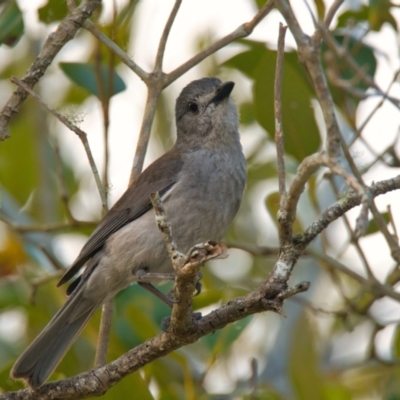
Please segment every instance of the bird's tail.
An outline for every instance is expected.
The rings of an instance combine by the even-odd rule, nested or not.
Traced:
[[[84,297],[82,287],[78,287],[63,306],[52,319],[44,329],[19,358],[14,365],[10,373],[11,377],[24,379],[33,388],[38,388],[44,383],[59,363],[96,309],[101,303]]]

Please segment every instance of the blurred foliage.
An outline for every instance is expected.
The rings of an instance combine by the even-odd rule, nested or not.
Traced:
[[[5,2],[3,8],[0,8],[0,44],[4,44],[11,47],[15,46],[24,32],[24,24],[22,14],[20,8],[15,0],[10,0],[12,1]]]
[[[332,356],[334,339],[348,335],[367,321],[375,299],[370,293],[358,293],[359,287],[344,276],[335,276],[333,267],[322,261],[314,277],[310,272],[312,262],[309,257],[295,272],[299,278],[313,279],[313,285],[327,279],[331,286],[340,282],[353,308],[346,313],[329,315],[328,322],[319,322],[319,313],[309,313],[302,305],[295,314],[291,301],[284,305],[289,317],[272,326],[270,315],[262,315],[262,323],[250,316],[146,366],[139,372],[127,377],[102,397],[112,399],[270,399],[340,400],[355,399],[400,399],[400,369],[396,364],[386,365],[365,359],[354,364],[350,349],[341,349],[350,359],[339,365]],[[52,128],[51,118],[31,99],[27,99],[19,115],[13,118],[10,127],[12,138],[0,144],[0,216],[19,224],[67,223],[70,217],[66,205],[75,210],[83,207],[82,197],[84,178],[71,158],[57,152],[61,134]],[[248,148],[248,185],[241,209],[226,238],[228,242],[276,245],[276,215],[279,204],[274,139],[273,88],[276,58],[275,43],[263,43],[248,39],[237,41],[242,49],[221,64],[216,54],[201,64],[204,75],[224,74],[235,79],[240,75],[252,85],[252,101],[235,91],[241,117],[241,129],[245,138],[252,136],[254,144]],[[0,221],[0,392],[23,388],[22,383],[11,380],[7,375],[15,359],[43,328],[65,300],[64,288],[55,288],[56,279],[40,284],[33,297],[34,282],[57,271],[51,263],[38,262],[44,257],[39,244],[44,236],[50,249],[57,239],[91,234],[87,228],[73,228],[44,234],[17,232]],[[98,106],[127,87],[117,70],[121,62],[95,40],[87,41],[89,33],[82,31],[74,39],[77,44],[85,43],[87,57],[79,62],[64,62],[51,66],[58,72],[46,82],[58,89],[58,107],[84,106],[85,100],[96,97]],[[321,149],[323,142],[316,118],[315,95],[306,72],[299,62],[296,51],[287,51],[285,55],[282,94],[283,129],[285,133],[285,159],[290,180],[299,163],[307,156]],[[161,331],[161,322],[171,311],[139,286],[132,286],[117,295],[108,359],[112,360]],[[397,23],[392,13],[394,6],[389,0],[371,0],[356,9],[340,8],[335,30],[330,33],[372,79],[377,69],[377,50],[366,44],[368,40],[352,34],[352,28],[363,27],[378,32],[386,25],[397,35]],[[276,256],[251,256],[246,253],[249,258],[248,269],[238,277],[222,278],[216,268],[203,268],[202,293],[194,299],[194,309],[206,311],[252,290],[268,275]],[[0,67],[0,82],[6,89],[11,75],[23,75],[36,55],[38,40],[24,31],[23,15],[16,2],[9,0],[0,4],[0,45],[14,47],[15,52]],[[97,311],[51,378],[62,379],[91,368],[95,351],[100,315]],[[112,19],[100,19],[101,11],[92,20],[122,48],[126,50],[131,39],[137,1],[125,2]],[[173,99],[165,91],[160,97],[153,127],[152,145],[161,153],[171,147],[174,139]],[[316,176],[309,180],[295,224],[295,232],[299,234],[323,209],[321,194],[327,194],[326,181]],[[321,56],[326,70],[361,94],[367,93],[369,87],[348,64],[324,43]],[[361,98],[329,82],[337,111],[353,128],[356,124]],[[50,30],[69,13],[65,1],[47,0],[38,10],[39,20]],[[393,358],[400,359],[400,330],[396,323],[391,349]],[[313,0],[318,20],[323,20],[327,9],[324,0]],[[216,39],[209,32],[197,41],[197,51],[206,47]],[[221,377],[229,378],[224,394],[213,393],[208,387],[217,387]],[[272,221],[266,233],[260,231],[260,210]],[[70,80],[64,88],[56,80],[63,70]],[[379,232],[375,221],[371,220],[366,235]],[[386,152],[394,158],[393,167],[398,167],[396,150],[392,147]],[[323,235],[316,245],[329,247],[329,238]],[[249,367],[254,357],[257,374],[252,377]],[[266,0],[253,0],[254,9],[261,7]],[[336,300],[327,308],[334,309],[344,305]],[[2,200],[6,193],[12,200],[12,206]],[[392,222],[389,213],[382,213],[386,223]],[[167,285],[161,288],[166,292],[171,288]],[[60,198],[65,190],[65,202]],[[41,92],[41,84],[34,88]]]
[[[90,93],[101,99],[101,94],[108,98],[109,98],[117,94],[126,89],[126,86],[119,74],[117,73],[106,65],[101,65],[98,71],[96,66],[91,64],[77,63],[68,63],[64,62],[59,64],[63,72],[76,84],[86,89]]]
[[[317,151],[321,144],[321,137],[315,119],[311,103],[313,92],[303,68],[298,62],[296,52],[289,52],[285,54],[284,67],[285,78],[282,83],[282,99],[283,129],[286,138],[285,147],[286,152],[291,155],[299,162],[307,156]],[[255,119],[268,133],[271,140],[273,140],[275,129],[273,92],[276,61],[276,52],[265,47],[263,43],[247,40],[239,41],[247,46],[249,50],[242,52],[225,62],[225,65],[239,70],[254,82],[253,91],[252,113],[245,113],[248,125],[250,115],[254,115]],[[302,132],[305,125],[307,129],[307,141],[303,137]]]

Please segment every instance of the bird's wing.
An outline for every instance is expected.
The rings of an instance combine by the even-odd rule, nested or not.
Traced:
[[[73,277],[86,262],[102,247],[109,236],[130,222],[138,218],[152,208],[149,194],[157,192],[161,195],[167,192],[177,181],[179,173],[183,165],[183,161],[178,151],[174,148],[166,153],[147,168],[131,185],[122,196],[103,218],[82,249],[79,255],[72,265],[65,273],[57,285],[59,286],[63,284]]]

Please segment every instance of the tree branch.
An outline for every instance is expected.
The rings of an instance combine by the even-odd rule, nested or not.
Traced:
[[[42,50],[23,77],[22,82],[32,89],[43,75],[58,53],[68,41],[72,39],[83,24],[92,14],[100,4],[102,0],[85,0],[59,24],[55,32],[51,33],[44,44]],[[27,95],[25,90],[17,88],[0,111],[0,141],[10,137],[7,127],[12,116],[18,112],[21,105]]]

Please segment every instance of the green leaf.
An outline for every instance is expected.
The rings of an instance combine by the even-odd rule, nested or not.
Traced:
[[[104,400],[111,400],[115,399],[122,400],[130,400],[134,398],[142,400],[155,400],[150,391],[148,383],[141,376],[139,372],[135,372],[128,377],[119,382],[104,394],[104,395],[100,397]]]
[[[48,0],[47,4],[38,9],[39,20],[45,24],[49,24],[53,22],[60,21],[66,17],[68,13],[68,9],[67,5],[66,0]]]
[[[299,400],[322,400],[327,398],[324,395],[323,381],[318,363],[318,355],[316,347],[316,328],[306,313],[303,313],[299,318],[292,333],[291,347],[289,351],[289,375],[295,391],[295,398]]]
[[[24,24],[21,11],[18,6],[17,1],[10,1],[2,10],[0,14],[0,44],[4,44],[10,47],[15,46],[23,34],[24,32]]]
[[[368,5],[364,5],[357,10],[349,10],[343,13],[338,19],[338,27],[346,27],[349,20],[353,20],[359,23],[368,22],[372,30],[376,31],[380,31],[384,23],[389,23],[397,32],[397,25],[395,20],[393,16],[390,11],[392,7],[396,7],[388,0],[370,0]]]
[[[101,90],[99,90],[98,83],[96,77],[96,69],[93,64],[85,63],[69,63],[63,62],[59,64],[64,73],[74,82],[99,98],[101,92],[108,98],[126,89],[126,85],[118,73],[114,70],[110,71],[110,67],[103,65],[100,68],[100,80]],[[112,78],[113,84],[110,93],[110,74]]]
[[[325,4],[323,0],[314,0],[314,4],[315,4],[317,10],[318,18],[321,20],[323,20],[325,15]]]
[[[277,225],[277,214],[279,209],[280,201],[280,196],[279,192],[272,192],[265,198],[266,207],[276,225]],[[295,234],[300,233],[303,231],[302,225],[301,224],[297,216],[293,225],[293,231]]]
[[[375,219],[373,219],[369,221],[369,224],[364,236],[372,234],[379,232],[379,229]],[[388,212],[383,212],[385,213],[381,213],[381,214],[387,225],[390,221],[390,217]]]
[[[367,21],[368,21],[369,10],[369,6],[363,6],[356,10],[351,9],[341,14],[338,18],[337,26],[340,27],[347,27],[349,20],[353,20],[356,22],[361,23]]]
[[[369,0],[370,7],[369,8],[369,16],[368,20],[370,24],[371,29],[375,31],[380,31],[384,23],[389,23],[397,32],[397,26],[396,22],[394,18],[390,12],[391,7],[393,6],[390,0]]]
[[[256,120],[254,113],[254,110],[253,103],[249,102],[244,102],[246,103],[241,103],[239,106],[240,110],[239,115],[240,113],[240,123],[243,125],[249,125],[255,122]]]
[[[318,150],[321,144],[321,140],[311,104],[314,95],[304,71],[298,61],[296,53],[290,52],[285,54],[282,88],[282,99],[283,129],[285,137],[285,151],[293,156],[299,161]],[[261,43],[247,40],[243,40],[239,42],[246,44],[250,49],[239,54],[225,62],[226,66],[238,69],[247,76],[254,81],[253,91],[254,99],[254,114],[257,121],[268,133],[269,137],[273,140],[275,127],[274,110],[274,82],[276,58],[276,51],[268,49]]]
[[[355,38],[346,36],[341,33],[334,33],[333,37],[351,56],[362,70],[373,79],[377,66],[377,61],[373,49],[364,43],[357,40]],[[344,81],[348,81],[352,88],[356,89],[360,92],[366,92],[370,87],[365,81],[359,78],[359,73],[349,66],[347,62],[344,58],[337,55],[324,44],[322,45],[322,58],[325,69],[330,70],[340,79]],[[330,88],[334,101],[346,116],[349,123],[353,126],[355,126],[357,107],[360,101],[359,96],[354,96],[341,88],[330,84]]]

